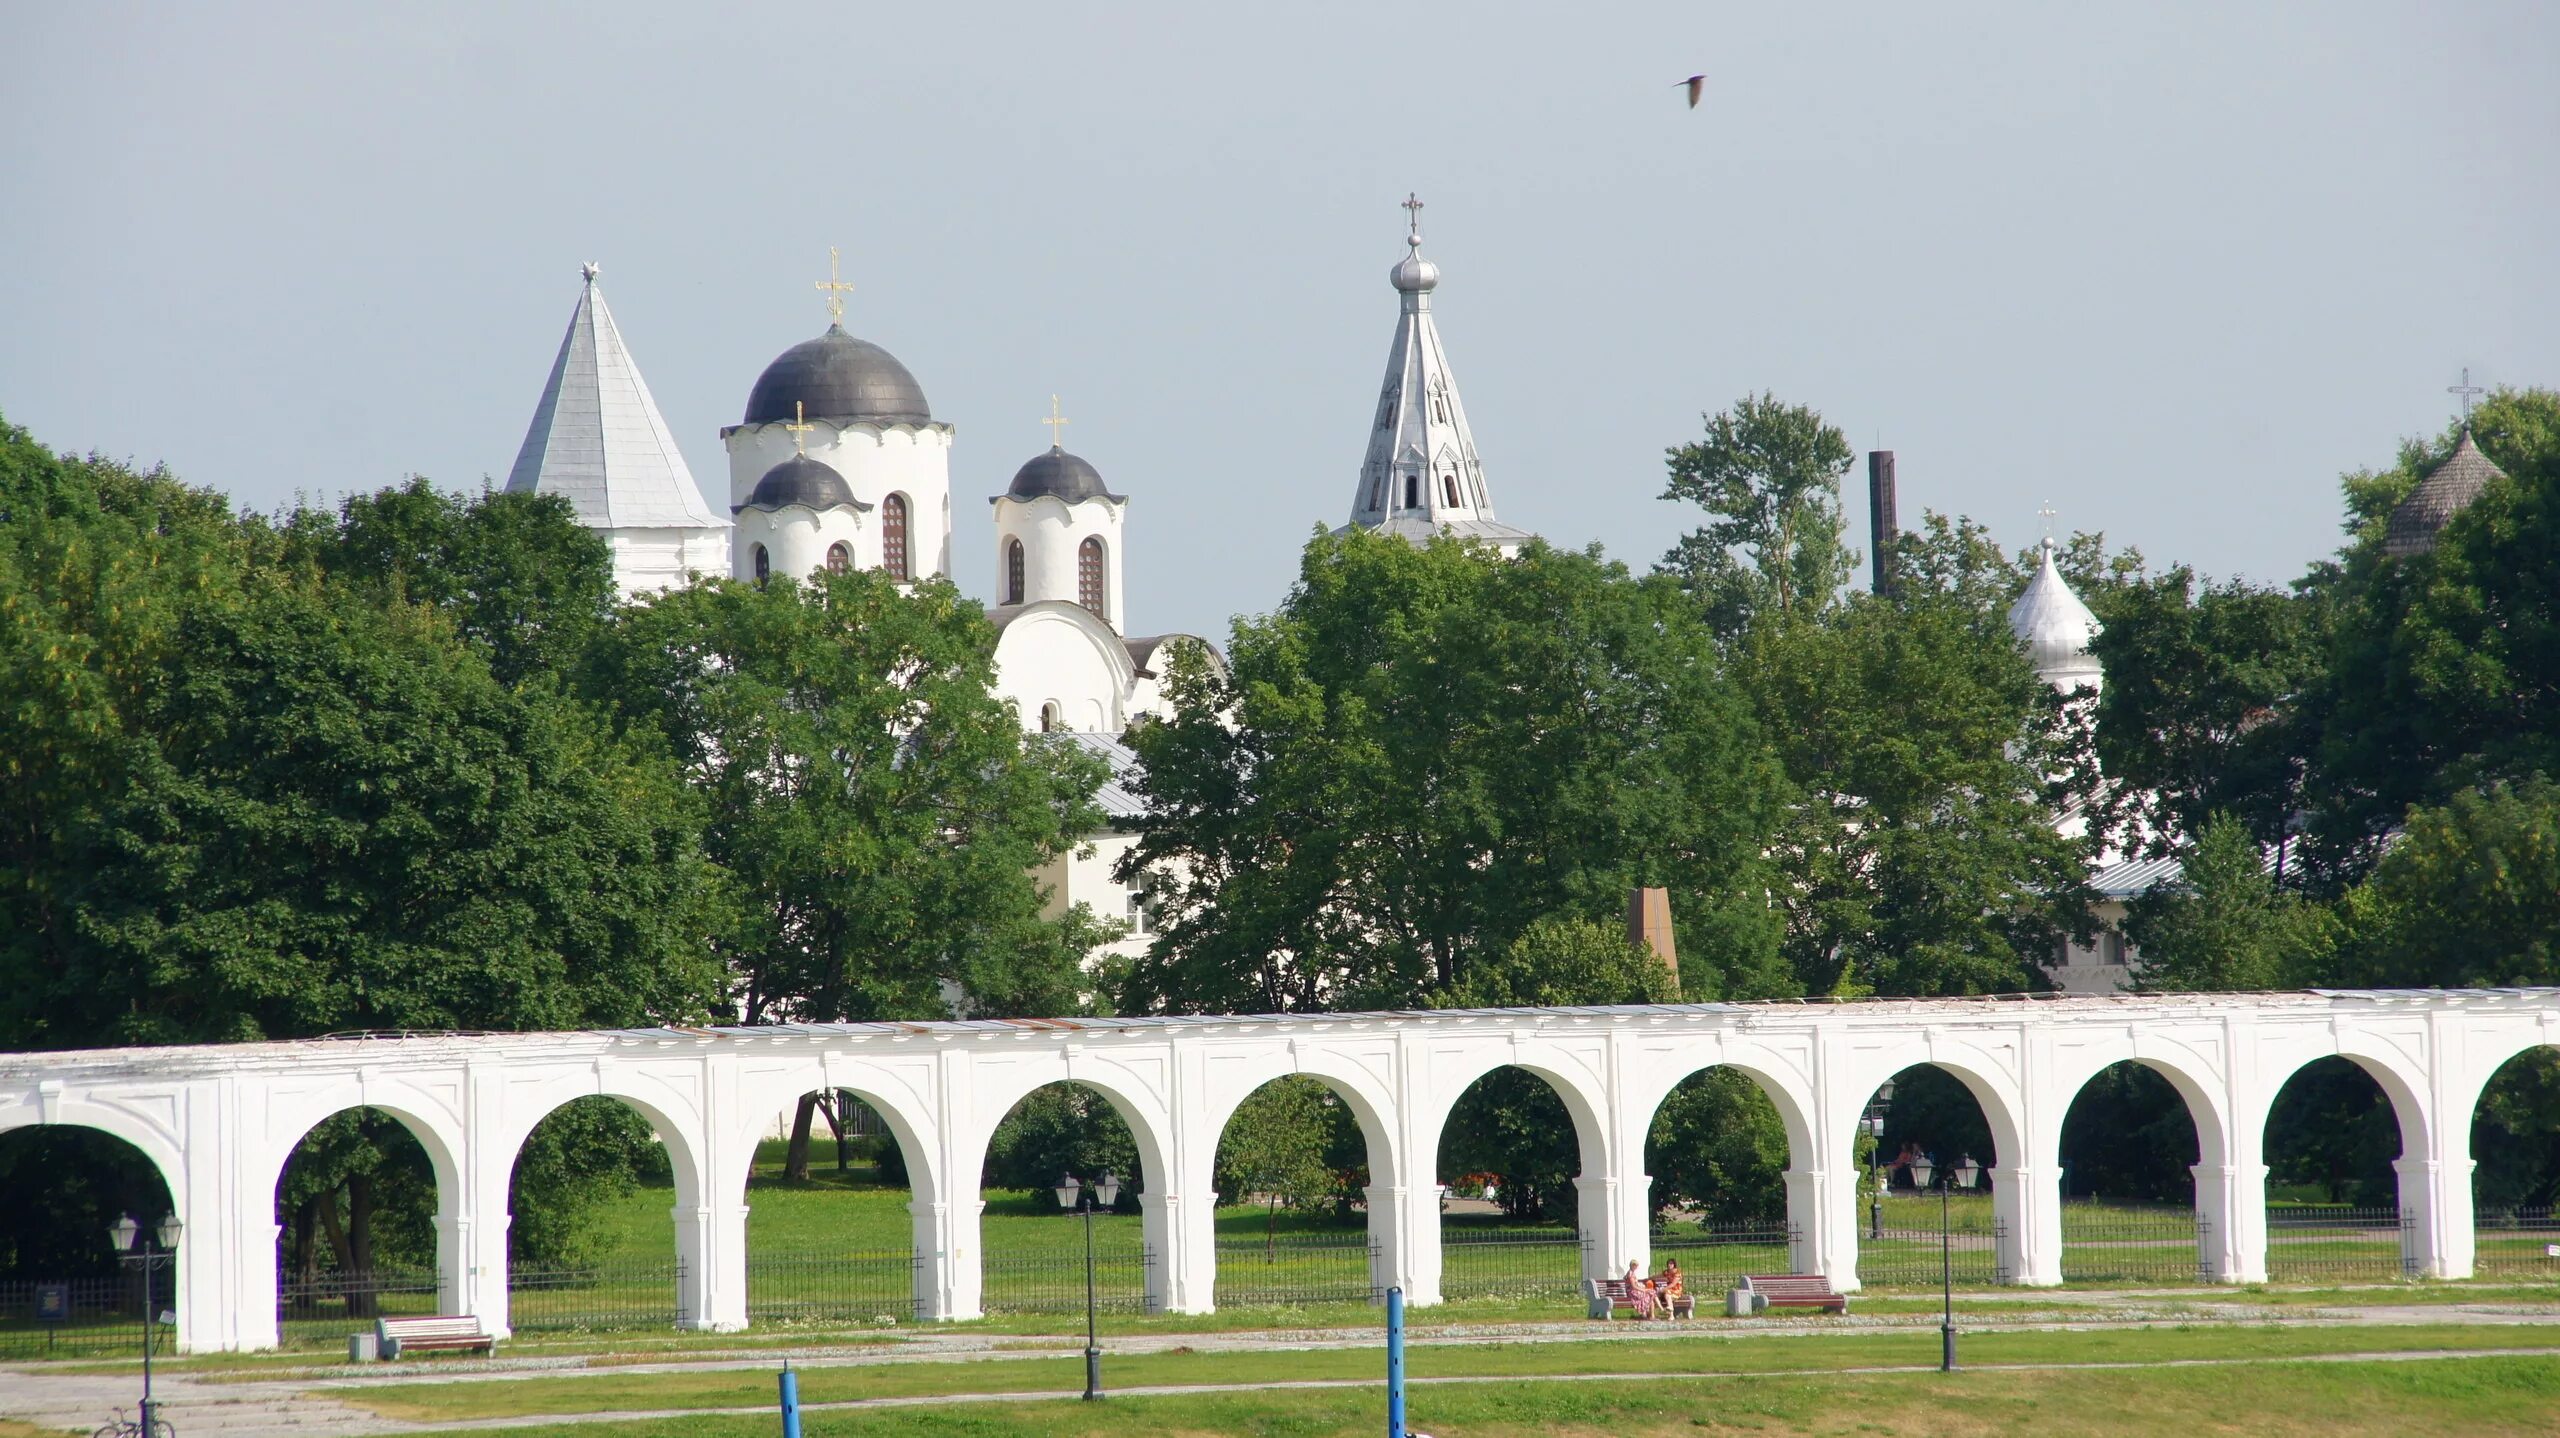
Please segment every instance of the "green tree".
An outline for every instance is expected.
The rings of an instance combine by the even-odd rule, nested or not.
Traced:
[[[1290,1075],[1267,1083],[1248,1096],[1230,1117],[1220,1137],[1214,1172],[1217,1189],[1230,1202],[1264,1201],[1266,1208],[1266,1259],[1276,1250],[1276,1215],[1282,1207],[1305,1212],[1337,1198],[1336,1174],[1329,1161],[1340,1127],[1357,1124],[1338,1099],[1317,1080]]]
[[[1119,982],[1122,1005],[1145,1011],[1244,1012],[1416,1006],[1449,1001],[1542,917],[1606,920],[1640,884],[1670,888],[1688,992],[1698,999],[1783,992],[1760,894],[1771,775],[1694,605],[1666,580],[1637,580],[1597,557],[1532,545],[1508,561],[1447,540],[1423,547],[1363,532],[1314,538],[1297,583],[1276,614],[1237,624],[1227,672],[1187,661],[1171,677],[1174,717],[1132,731],[1151,813],[1121,872],[1182,875],[1163,894],[1163,935]]]
[[[2143,954],[2137,987],[2154,992],[2222,992],[2278,989],[2319,980],[2334,940],[2329,913],[2320,906],[2279,888],[2249,827],[2226,814],[2211,817],[2183,857],[2181,876],[2132,901],[2124,932]]]
[[[2036,986],[2038,966],[2068,932],[2087,926],[2086,846],[2061,832],[2057,817],[2075,771],[2067,711],[2030,671],[2004,623],[1914,585],[1890,603],[1859,595],[1823,614],[1763,623],[1737,647],[1737,664],[1787,782],[1788,799],[1774,849],[1773,901],[1784,922],[1783,949],[1803,992],[1920,995],[2014,991]]]
[[[2330,981],[2349,986],[2462,988],[2560,985],[2560,786],[2538,776],[2517,784],[2458,794],[2442,807],[2411,811],[2402,833],[2368,879],[2343,899],[2343,935]]]
[[[415,476],[404,485],[346,499],[333,524],[317,512],[303,511],[288,527],[293,552],[352,586],[368,586],[384,601],[423,604],[448,617],[457,633],[485,653],[495,676],[512,687],[533,676],[571,671],[617,599],[610,546],[600,532],[579,525],[569,502],[560,496],[487,491],[470,500],[437,489]]]
[[[718,936],[745,1022],[946,1018],[954,1009],[1022,1015],[1067,1013],[1076,1008],[1080,959],[1108,933],[1082,905],[1050,917],[1034,872],[1099,826],[1100,762],[1060,742],[1025,736],[1011,707],[991,690],[993,635],[977,607],[940,579],[905,587],[874,571],[821,572],[806,585],[708,581],[621,612],[597,646],[590,691],[674,753],[708,808],[705,847],[736,885],[737,908]]]
[[[2105,668],[2106,682],[2097,709],[2096,749],[2130,833],[2163,853],[2182,836],[2199,834],[2213,813],[2231,814],[2259,843],[2279,847],[2279,874],[2291,870],[2287,852],[2312,743],[2297,695],[2321,680],[2328,660],[2328,609],[2321,594],[2257,588],[2237,580],[2199,590],[2193,571],[2180,567],[2115,593],[2093,651]]]
[[[1855,456],[1845,437],[1810,408],[1786,404],[1766,394],[1745,396],[1729,411],[1705,417],[1705,437],[1667,451],[1670,474],[1662,499],[1698,504],[1712,518],[1681,539],[1660,564],[1695,595],[1715,632],[1735,636],[1763,616],[1782,616],[1826,607],[1851,573],[1857,558],[1845,546],[1839,487]]]

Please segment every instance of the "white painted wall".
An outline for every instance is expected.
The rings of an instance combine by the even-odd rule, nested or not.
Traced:
[[[627,600],[649,592],[682,587],[698,575],[716,577],[730,573],[732,550],[729,528],[618,528],[601,531],[612,550],[615,578],[620,598]]]
[[[892,492],[907,495],[910,513],[909,557],[912,578],[950,574],[950,506],[949,455],[954,431],[948,424],[909,425],[839,424],[812,418],[814,428],[800,435],[807,456],[822,461],[842,475],[857,499],[875,507],[865,515],[866,549],[856,549],[857,564],[868,569],[880,566],[879,508]],[[763,475],[795,454],[794,434],[779,423],[733,426],[722,433],[730,461],[730,507],[743,505]],[[737,551],[743,557],[747,540],[741,535]],[[796,578],[810,571],[802,566],[791,571]],[[750,573],[742,562],[732,572]]]
[[[1151,1305],[1168,1311],[1210,1312],[1217,1273],[1211,1167],[1227,1117],[1256,1087],[1288,1073],[1319,1078],[1348,1103],[1368,1142],[1373,1279],[1426,1306],[1440,1300],[1439,1133],[1468,1085],[1506,1064],[1537,1072],[1555,1088],[1577,1129],[1586,1277],[1651,1265],[1645,1139],[1658,1104],[1689,1073],[1727,1065],[1759,1082],[1786,1126],[1793,1269],[1857,1286],[1857,1125],[1878,1084],[1913,1063],[1951,1071],[1979,1100],[1994,1136],[1993,1192],[2002,1267],[2017,1284],[2052,1285],[2061,1277],[2060,1135],[2073,1095],[2115,1062],[2144,1062],[2176,1085],[2196,1122],[2200,1264],[2227,1283],[2266,1278],[2264,1127],[2284,1080],[2316,1058],[2346,1056],[2375,1076],[2401,1122],[2400,1205],[2410,1265],[2428,1277],[2465,1278],[2474,1266],[2469,1128],[2482,1088],[2508,1058],[2560,1042],[2560,988],[1657,1006],[1618,1009],[836,1025],[409,1038],[0,1055],[0,1132],[41,1123],[93,1126],[133,1143],[159,1166],[186,1230],[176,1273],[179,1345],[190,1352],[276,1345],[275,1185],[297,1140],[331,1113],[369,1105],[402,1120],[426,1149],[438,1183],[439,1306],[507,1332],[506,1200],[516,1153],[537,1122],[568,1100],[599,1093],[628,1101],[653,1124],[673,1164],[681,1307],[691,1327],[731,1331],[747,1323],[745,1180],[768,1117],[811,1089],[852,1088],[890,1125],[911,1172],[919,1310],[940,1319],[980,1313],[978,1173],[997,1124],[1025,1094],[1055,1081],[1095,1087],[1128,1122],[1141,1155]]]
[[[1055,704],[1062,719],[1059,728],[1109,734],[1121,733],[1129,721],[1125,701],[1135,671],[1124,644],[1110,628],[1078,604],[1051,600],[1035,604],[1012,616],[1000,632],[995,654],[994,693],[1014,703],[1026,731],[1039,731],[1044,706]]]
[[[760,544],[769,549],[771,575],[804,579],[824,567],[827,550],[838,541],[850,546],[854,568],[877,565],[876,514],[841,505],[821,512],[795,505],[773,510],[750,508],[738,510],[734,523],[733,578],[752,581],[755,577],[755,547]]]
[[[1019,540],[1025,550],[1025,585],[1021,603],[1049,601],[1080,602],[1080,548],[1086,538],[1097,538],[1103,546],[1106,623],[1119,632],[1127,632],[1122,548],[1126,503],[1096,497],[1070,504],[1049,495],[1026,501],[1003,495],[994,500],[996,532],[993,591],[1001,604],[1014,602],[1008,588],[1008,543]]]

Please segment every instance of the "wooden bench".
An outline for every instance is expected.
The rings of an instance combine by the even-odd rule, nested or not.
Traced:
[[[1848,1297],[1832,1290],[1825,1279],[1817,1275],[1765,1275],[1743,1277],[1739,1287],[1754,1294],[1758,1308],[1807,1308],[1845,1314],[1848,1306]]]
[[[1630,1282],[1623,1279],[1586,1279],[1589,1298],[1588,1317],[1605,1320],[1613,1317],[1622,1306],[1631,1316],[1639,1312]],[[1694,1297],[1685,1292],[1678,1297],[1667,1301],[1657,1299],[1657,1305],[1667,1306],[1673,1318],[1688,1318],[1694,1316]]]
[[[441,1315],[376,1319],[378,1356],[389,1361],[411,1351],[472,1350],[494,1352],[495,1338],[485,1331],[477,1317],[468,1315]]]

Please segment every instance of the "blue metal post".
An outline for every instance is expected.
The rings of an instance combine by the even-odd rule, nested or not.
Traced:
[[[1389,1287],[1387,1294],[1387,1438],[1406,1438],[1405,1413],[1404,1296],[1400,1287]]]
[[[787,1363],[779,1375],[779,1390],[783,1438],[802,1438],[802,1430],[797,1382],[797,1375]]]

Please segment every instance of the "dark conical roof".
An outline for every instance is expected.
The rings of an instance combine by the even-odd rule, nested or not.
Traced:
[[[797,455],[765,472],[741,509],[775,510],[795,505],[821,511],[838,507],[873,508],[855,497],[843,476],[827,464],[804,455]]]
[[[848,335],[840,326],[832,325],[822,336],[791,347],[769,364],[753,386],[743,421],[752,424],[792,420],[804,406],[806,419],[921,424],[932,422],[929,406],[918,382],[903,364],[881,346]]]
[[[1018,470],[1008,490],[1008,496],[1018,501],[1052,496],[1068,503],[1097,498],[1123,502],[1126,497],[1108,492],[1098,471],[1087,461],[1053,446],[1049,451],[1033,458]]]
[[[2491,481],[2505,477],[2503,472],[2478,449],[2467,426],[2452,456],[2427,477],[2392,511],[2383,545],[2386,556],[2401,557],[2432,550],[2438,534],[2454,515],[2474,501]]]

